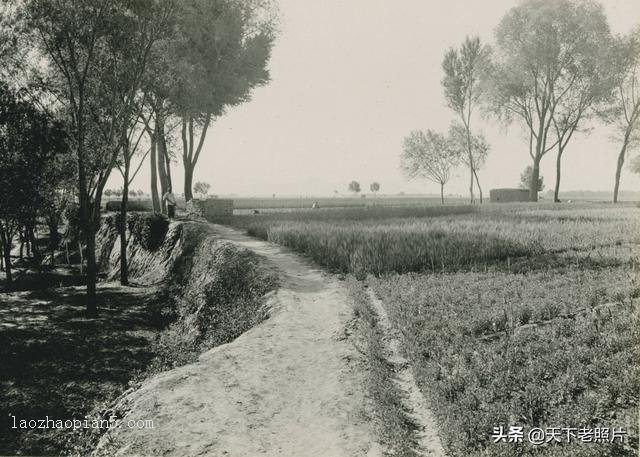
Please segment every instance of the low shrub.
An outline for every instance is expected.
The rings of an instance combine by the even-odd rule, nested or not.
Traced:
[[[267,317],[267,311],[264,307],[264,295],[277,287],[277,276],[266,269],[257,255],[227,242],[217,241],[210,237],[203,240],[193,253],[193,263],[184,273],[185,282],[178,288],[172,292],[173,308],[177,319],[159,338],[157,346],[157,369],[165,369],[191,362],[201,353],[213,347],[230,342]]]
[[[71,203],[67,205],[63,212],[63,217],[66,223],[66,230],[65,235],[66,239],[70,242],[75,241],[79,238],[80,232],[80,220],[79,205]]]
[[[144,248],[150,251],[156,250],[163,242],[169,227],[169,221],[164,215],[157,213],[143,213],[135,212],[128,214],[127,220],[127,227],[132,238]]]
[[[153,251],[159,248],[164,241],[169,227],[169,221],[167,217],[159,213],[135,212],[131,212],[127,214],[127,226],[128,236],[145,249],[149,251]],[[116,212],[104,216],[104,225],[117,233],[121,230],[122,213]]]

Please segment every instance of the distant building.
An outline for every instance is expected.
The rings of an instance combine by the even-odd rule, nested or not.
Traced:
[[[490,201],[502,203],[503,202],[524,202],[529,201],[529,190],[525,189],[515,188],[504,188],[500,189],[490,189]]]

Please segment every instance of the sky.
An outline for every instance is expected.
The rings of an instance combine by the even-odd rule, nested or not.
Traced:
[[[416,128],[446,132],[455,115],[445,105],[441,83],[441,60],[450,46],[459,46],[467,35],[479,35],[485,43],[492,43],[494,29],[507,11],[517,4],[517,0],[493,0],[489,2],[468,0],[280,0],[281,25],[270,63],[271,83],[255,90],[251,101],[230,110],[210,127],[194,179],[211,183],[210,193],[225,195],[332,195],[335,190],[346,195],[348,183],[356,179],[367,191],[372,181],[380,182],[382,193],[438,193],[439,185],[424,180],[406,181],[398,167],[403,138]],[[563,155],[562,190],[608,190],[612,188],[619,145],[609,139],[611,133],[605,126],[597,125],[590,135],[574,137]],[[525,134],[516,123],[507,129],[477,115],[471,127],[483,132],[491,146],[491,152],[479,178],[486,194],[492,188],[517,186],[521,172],[530,162]],[[603,2],[613,33],[625,33],[640,22],[640,0],[607,0]],[[467,174],[461,169],[445,188],[445,193],[464,194],[468,192]],[[546,155],[541,166],[547,189],[552,188],[555,175],[554,151]],[[621,189],[640,190],[640,178],[624,168]],[[176,160],[172,168],[174,192],[183,192],[183,177],[180,160]],[[149,171],[146,163],[133,183],[133,189],[149,189]],[[113,176],[109,187],[121,187],[118,179]]]

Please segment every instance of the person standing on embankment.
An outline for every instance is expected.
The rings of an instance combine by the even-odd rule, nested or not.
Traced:
[[[166,200],[167,206],[167,210],[168,216],[171,220],[175,217],[176,199],[174,195],[171,191],[170,188],[162,197],[165,202]]]

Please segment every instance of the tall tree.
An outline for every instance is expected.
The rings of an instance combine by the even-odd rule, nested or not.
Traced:
[[[139,121],[139,117],[143,115],[139,112],[129,120],[128,126],[123,129],[121,133],[120,146],[121,155],[117,165],[118,170],[122,176],[123,182],[120,215],[120,222],[118,226],[120,237],[120,283],[123,285],[129,285],[128,269],[127,246],[127,234],[128,200],[131,193],[136,194],[135,191],[130,191],[129,187],[137,175],[143,164],[144,160],[148,154],[149,150],[142,154],[138,162],[137,166],[133,167],[135,157],[138,152],[145,129],[144,123]]]
[[[449,181],[452,171],[459,162],[459,152],[444,135],[429,130],[425,131],[413,131],[404,140],[401,158],[401,168],[404,174],[408,179],[425,178],[440,185],[441,201],[444,205],[444,186]]]
[[[46,60],[43,70],[49,72],[50,90],[60,104],[60,111],[65,114],[68,137],[76,158],[80,223],[87,250],[87,316],[97,316],[96,295],[97,269],[95,251],[95,237],[100,215],[100,208],[103,190],[119,155],[121,134],[132,114],[151,48],[164,29],[165,18],[170,10],[172,2],[117,0],[98,2],[91,0],[29,0],[22,3],[24,30],[31,38],[30,45],[38,49]]]
[[[37,257],[37,251],[33,233],[37,217],[47,211],[51,200],[50,192],[55,190],[62,176],[50,173],[59,157],[67,151],[66,138],[60,124],[38,110],[34,104],[15,93],[4,83],[0,83],[0,233],[7,285],[9,286],[12,280],[11,259],[10,255],[14,235],[24,227],[33,253]]]
[[[602,119],[614,129],[613,139],[620,142],[620,148],[617,159],[616,164],[613,194],[613,202],[617,203],[622,169],[628,152],[640,144],[640,84],[640,26],[638,26],[626,37],[617,39],[611,50],[618,63],[620,70],[617,74],[616,85],[611,103],[599,112]]]
[[[566,78],[559,78],[556,84],[557,89],[552,95],[560,94],[562,98],[558,101],[552,116],[553,133],[555,133],[556,153],[556,175],[554,191],[554,202],[559,202],[559,195],[561,178],[562,158],[567,145],[575,133],[589,131],[583,124],[597,115],[598,107],[610,99],[615,85],[618,73],[616,66],[617,62],[610,52],[612,39],[606,19],[603,14],[591,16],[589,11],[578,11],[576,21],[581,21],[585,23],[581,31],[577,25],[576,39],[587,41],[570,57],[574,60],[565,64],[574,68]]]
[[[530,201],[538,201],[537,185],[541,160],[551,150],[558,148],[558,164],[567,144],[588,109],[605,91],[597,79],[603,76],[601,58],[609,40],[609,28],[601,5],[587,0],[559,0],[551,2],[544,0],[526,0],[506,13],[496,30],[496,50],[491,69],[487,73],[487,94],[488,108],[508,125],[516,118],[524,126],[529,144],[529,152],[532,162],[532,171],[530,189]],[[549,136],[550,130],[555,130],[556,135]]]
[[[481,95],[481,86],[480,81],[482,73],[486,67],[488,52],[487,48],[482,45],[479,37],[467,37],[459,50],[451,47],[445,55],[442,64],[444,75],[442,82],[445,97],[448,107],[454,111],[465,130],[466,138],[466,162],[469,168],[469,180],[470,202],[474,204],[474,180],[478,181],[477,174],[478,167],[474,160],[473,145],[471,127],[472,115]]]
[[[273,44],[275,23],[273,6],[266,0],[188,0],[181,2],[176,14],[173,34],[160,47],[154,60],[161,71],[155,72],[163,81],[154,81],[150,86],[156,98],[155,116],[158,146],[163,146],[163,127],[170,115],[180,118],[182,149],[182,162],[185,174],[184,194],[187,201],[193,198],[193,174],[203,148],[206,136],[211,124],[229,108],[249,100],[253,89],[270,81],[267,66]],[[168,154],[165,146],[158,149],[159,154],[167,158]],[[164,172],[162,161],[158,159],[161,178]],[[168,163],[163,166],[168,173]]]
[[[490,148],[488,143],[482,134],[475,134],[459,122],[453,122],[449,129],[449,139],[451,146],[457,149],[460,160],[473,174],[478,190],[480,204],[483,200],[483,193],[478,174],[478,172],[485,164]]]

